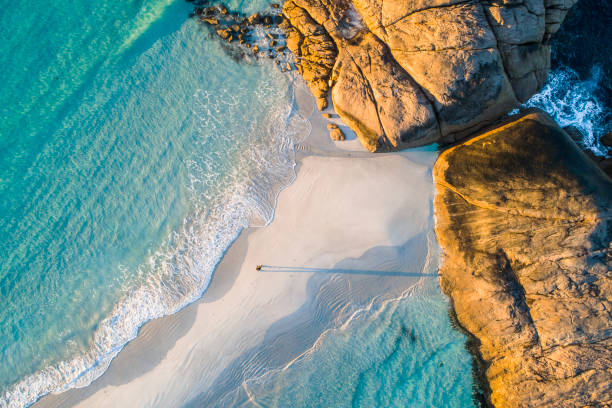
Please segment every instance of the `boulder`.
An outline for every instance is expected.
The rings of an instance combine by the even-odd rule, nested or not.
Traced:
[[[230,39],[232,36],[232,31],[228,28],[224,28],[220,29],[217,29],[216,31],[218,35],[222,38],[226,40]]]
[[[330,138],[334,141],[343,141],[346,139],[345,135],[340,128],[336,126],[337,127],[330,128]]]
[[[218,19],[214,18],[202,18],[202,22],[203,21],[211,25],[218,25],[219,23]]]
[[[436,142],[453,142],[493,122],[538,91],[546,79],[550,65],[550,50],[549,41],[575,0],[509,0],[505,1],[469,0],[351,0],[334,1],[314,0],[287,0],[282,8],[288,47],[302,64],[302,73],[321,109],[327,107],[327,96],[330,90],[334,106],[341,117],[357,134],[364,146],[372,151],[394,150]]]
[[[612,182],[547,115],[541,112],[531,112],[463,142],[442,152],[434,166],[436,234],[444,253],[440,274],[441,286],[451,299],[457,322],[473,338],[480,375],[491,404],[496,407],[552,407],[609,406],[612,402],[612,264]]]

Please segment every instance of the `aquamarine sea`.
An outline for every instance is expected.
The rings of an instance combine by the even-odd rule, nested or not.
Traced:
[[[308,126],[293,109],[289,78],[281,76],[274,65],[234,61],[200,25],[188,19],[191,6],[179,0],[109,1],[38,0],[27,3],[3,3],[0,14],[0,371],[0,405],[25,406],[50,391],[86,384],[100,374],[143,322],[173,312],[199,297],[209,282],[213,268],[241,229],[250,224],[264,224],[272,218],[276,193],[294,177],[293,143],[308,132]],[[266,5],[266,1],[232,1],[227,7],[252,12]]]
[[[266,225],[273,217],[277,194],[295,178],[295,144],[309,134],[309,124],[295,108],[293,92],[296,79],[281,73],[274,63],[235,59],[201,24],[187,18],[193,6],[181,0],[126,0],[122,1],[46,0],[0,2],[0,407],[27,407],[46,394],[87,385],[105,371],[111,361],[146,321],[175,312],[201,296],[226,249],[247,225]],[[447,301],[435,285],[389,303],[375,315],[356,320],[342,336],[326,335],[317,352],[304,359],[289,375],[270,374],[258,391],[271,406],[314,406],[295,384],[308,384],[327,406],[341,406],[350,393],[353,406],[469,406],[476,403],[471,359],[465,348],[466,337],[450,324]],[[554,77],[533,105],[559,110],[558,119],[575,98],[559,104],[558,86],[586,95],[584,103],[599,103],[587,93],[598,77],[580,78],[569,67],[555,72],[567,78],[555,86]],[[265,7],[270,0],[230,0],[223,3],[230,9],[251,13]],[[397,335],[405,321],[420,331],[418,346]],[[602,116],[584,114],[579,119],[585,130]],[[597,149],[593,128],[586,143]],[[323,380],[311,373],[323,371],[331,374]],[[577,123],[574,111],[567,123]]]

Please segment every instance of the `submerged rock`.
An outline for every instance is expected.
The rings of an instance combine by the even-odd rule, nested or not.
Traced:
[[[549,41],[575,0],[480,1],[438,0],[427,2],[420,0],[350,0],[334,1],[312,0],[286,0],[283,6],[288,47],[301,63],[302,73],[322,110],[327,106],[327,95],[330,90],[335,109],[370,151],[381,151],[427,144],[436,141],[451,142],[495,120],[534,94],[545,82],[550,64],[550,50]]]
[[[283,20],[278,5],[272,5],[259,13],[248,16],[238,11],[230,11],[223,5],[215,5],[204,8],[205,2],[196,2],[194,12],[190,16],[200,16],[199,21],[208,25],[212,28],[219,38],[223,40],[224,49],[235,59],[243,61],[256,61],[264,58],[275,60],[278,65],[293,61],[292,53],[286,51],[284,40],[279,34],[278,26]]]
[[[458,323],[477,340],[477,354],[482,366],[482,377],[490,389],[490,402],[497,407],[552,407],[609,406],[612,402],[612,212],[612,182],[545,113],[533,112],[470,139],[443,152],[434,166],[436,230],[437,238],[444,252],[444,260],[440,272],[442,289],[450,296]]]

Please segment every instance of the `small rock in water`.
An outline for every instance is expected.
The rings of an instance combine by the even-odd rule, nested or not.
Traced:
[[[335,124],[333,123],[328,123],[327,126],[327,128],[331,130],[340,128]]]
[[[328,113],[324,113],[321,115],[325,118],[332,118],[332,115]]]
[[[222,38],[226,40],[230,38],[231,38],[231,33],[229,29],[217,29],[216,31],[218,35]]]
[[[254,24],[255,22],[259,20],[259,13],[258,15],[257,13],[252,15],[247,18],[247,23],[250,25]]]
[[[275,40],[273,40],[269,42],[269,46],[271,47],[275,47],[277,45],[277,41]]]
[[[282,52],[287,48],[284,46],[280,46],[276,49],[277,51],[278,52]]]
[[[255,46],[253,46],[252,50],[253,54],[257,54],[259,52],[259,48],[256,44]]]
[[[214,18],[202,18],[202,22],[203,21],[211,25],[218,25],[218,19]]]

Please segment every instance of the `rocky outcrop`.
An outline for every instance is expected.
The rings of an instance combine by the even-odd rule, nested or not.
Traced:
[[[327,107],[327,95],[330,90],[335,109],[370,151],[383,151],[427,144],[435,141],[451,142],[497,119],[536,92],[544,84],[550,64],[549,41],[575,0],[330,0],[286,0],[282,10],[286,20],[282,25],[287,33],[287,45],[297,58],[299,68],[316,98],[319,108]]]
[[[327,126],[330,132],[330,137],[332,141],[344,141],[346,138],[344,134],[340,128],[335,124],[329,123]]]
[[[458,323],[477,340],[477,352],[483,368],[482,375],[490,389],[490,402],[497,407],[544,407],[611,406],[612,399],[612,182],[545,113],[532,112],[448,149],[441,154],[434,167],[436,230],[437,238],[445,254],[440,272],[442,289],[451,297]]]

